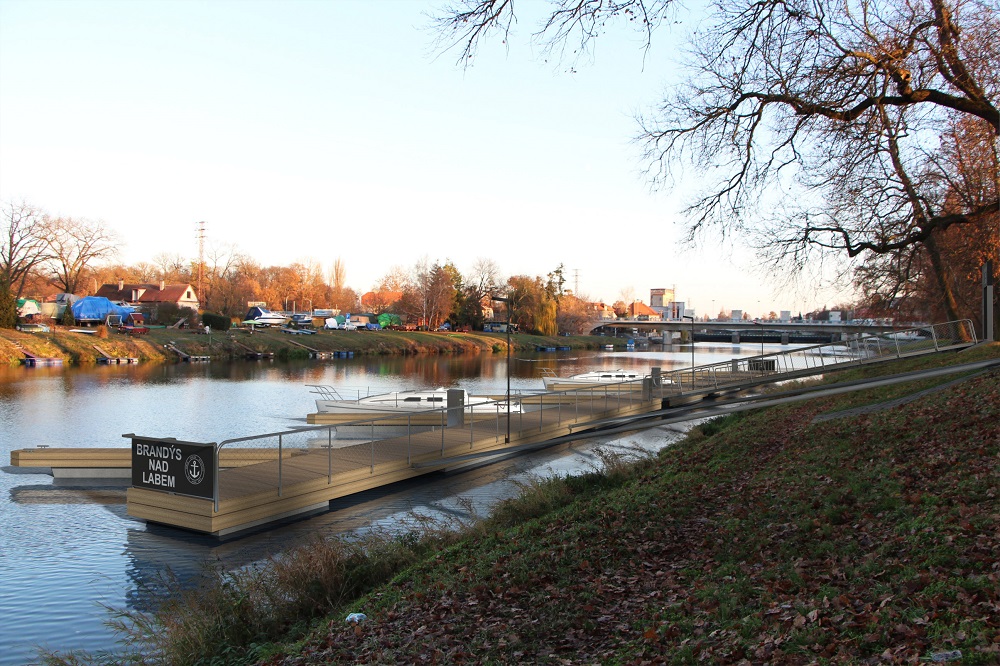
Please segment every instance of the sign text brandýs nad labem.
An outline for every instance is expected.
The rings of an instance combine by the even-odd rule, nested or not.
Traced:
[[[209,499],[213,499],[215,445],[179,441],[174,439],[160,439],[132,436],[132,486]]]

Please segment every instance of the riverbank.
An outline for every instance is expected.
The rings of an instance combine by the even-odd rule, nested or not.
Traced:
[[[73,332],[69,328],[56,326],[50,333],[27,333],[0,328],[0,364],[18,365],[25,356],[21,349],[37,356],[61,359],[63,363],[79,365],[96,364],[102,355],[95,346],[113,356],[138,358],[141,363],[167,363],[179,361],[179,356],[164,345],[170,345],[191,356],[205,356],[221,360],[243,359],[252,351],[282,359],[305,359],[310,357],[310,349],[325,353],[348,352],[358,355],[450,354],[471,353],[506,353],[507,334],[478,332],[320,331],[313,335],[292,335],[276,329],[236,329],[227,332],[207,334],[189,329],[152,328],[148,334],[135,337],[120,334],[109,328],[104,335]],[[625,349],[626,339],[597,336],[538,336],[520,333],[511,336],[512,351],[534,351],[538,347],[570,347],[574,349],[597,349],[609,344]]]
[[[897,385],[725,417],[702,425],[657,457],[629,465],[613,458],[604,473],[538,483],[485,520],[458,531],[359,544],[318,543],[283,556],[270,565],[220,579],[214,588],[174,595],[156,616],[141,616],[144,648],[169,663],[253,663],[284,666],[333,663],[910,663],[961,659],[961,664],[995,664],[1000,653],[1000,531],[1000,382],[995,371],[954,383],[954,378]],[[1000,345],[992,343],[961,353],[920,358],[837,374],[837,381],[1000,357]],[[352,611],[368,616],[357,625],[344,622]]]

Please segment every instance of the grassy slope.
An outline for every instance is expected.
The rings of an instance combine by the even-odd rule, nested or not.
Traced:
[[[358,354],[477,353],[498,353],[506,350],[506,334],[475,333],[399,332],[395,331],[369,332],[323,331],[313,335],[291,335],[275,330],[259,330],[252,334],[242,330],[226,334],[214,333],[211,337],[188,330],[152,329],[149,334],[135,338],[111,332],[106,338],[69,332],[58,326],[52,333],[23,333],[8,329],[0,329],[0,363],[17,366],[23,356],[15,342],[35,355],[62,358],[65,362],[81,364],[95,363],[99,354],[92,346],[96,344],[114,355],[137,357],[144,362],[174,362],[177,356],[162,347],[169,341],[186,353],[193,355],[209,355],[217,359],[242,358],[246,351],[234,341],[260,352],[273,352],[277,358],[307,358],[309,352],[293,343],[302,344],[320,351],[352,351]],[[612,342],[624,348],[625,339],[596,336],[577,336],[563,337],[517,334],[512,337],[513,349],[534,350],[536,345],[556,346],[570,345],[576,348],[595,348]]]
[[[604,477],[545,484],[542,490],[504,507],[469,537],[404,572],[393,581],[320,622],[304,641],[272,649],[266,664],[315,664],[337,662],[434,663],[639,663],[912,663],[941,651],[961,649],[964,663],[997,663],[1000,657],[1000,382],[993,372],[889,410],[812,425],[813,416],[904,395],[926,385],[904,385],[735,416],[707,425],[654,460]],[[905,362],[900,370],[1000,356],[1000,344],[956,355]],[[357,628],[343,623],[345,612],[366,612],[370,618]]]

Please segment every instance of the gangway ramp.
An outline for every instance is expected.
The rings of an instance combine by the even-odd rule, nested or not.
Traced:
[[[801,348],[734,359],[727,361],[675,370],[661,374],[656,386],[665,406],[687,404],[700,400],[706,396],[745,391],[759,386],[798,379],[865,365],[934,353],[960,350],[976,344],[975,329],[970,319],[923,326],[890,333],[864,336],[833,343],[806,346]]]

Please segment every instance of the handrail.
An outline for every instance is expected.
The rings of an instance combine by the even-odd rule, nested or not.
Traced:
[[[703,391],[698,385],[702,383],[711,390],[742,384],[750,386],[764,379],[777,380],[783,375],[801,375],[801,371],[816,368],[821,369],[861,364],[874,359],[902,356],[907,353],[906,342],[924,346],[922,351],[935,351],[974,344],[976,340],[971,320],[967,319],[883,334],[854,338],[836,343],[816,344],[785,351],[758,355],[660,373],[658,382],[649,381],[650,396],[658,390],[658,397]],[[339,423],[297,427],[275,432],[225,439],[216,444],[214,501],[216,513],[219,509],[219,462],[221,450],[229,444],[278,438],[278,494],[282,493],[285,437],[305,433],[327,431],[327,479],[332,484],[333,428],[369,424],[372,430],[369,471],[374,474],[376,440],[373,429],[380,422],[399,419],[402,413],[392,413]],[[543,391],[532,394],[539,396],[539,431],[544,430],[546,410],[556,409],[556,424],[563,423],[562,398],[571,394],[574,418],[578,418],[582,402],[589,400],[592,409],[596,398],[604,399],[606,406],[614,402],[620,409],[625,402],[631,407],[638,398],[634,388],[625,386],[651,380],[652,374],[636,380],[596,382],[555,391]],[[411,459],[412,416],[441,413],[441,455],[444,456],[448,406],[434,408],[407,410],[407,439],[406,458],[408,465]],[[475,402],[475,407],[492,404],[498,416],[495,437],[499,438],[500,416],[515,413],[508,410],[508,399]],[[518,400],[519,429],[524,430],[524,412]],[[471,419],[470,448],[475,441],[475,419]],[[315,388],[329,388],[336,394],[336,388],[320,385],[309,385]],[[828,354],[839,360],[828,364],[826,358]],[[803,360],[800,368],[794,362],[799,356]],[[883,344],[891,339],[894,343],[891,348]],[[689,377],[691,382],[690,389],[685,388]],[[648,399],[645,389],[641,395]]]

